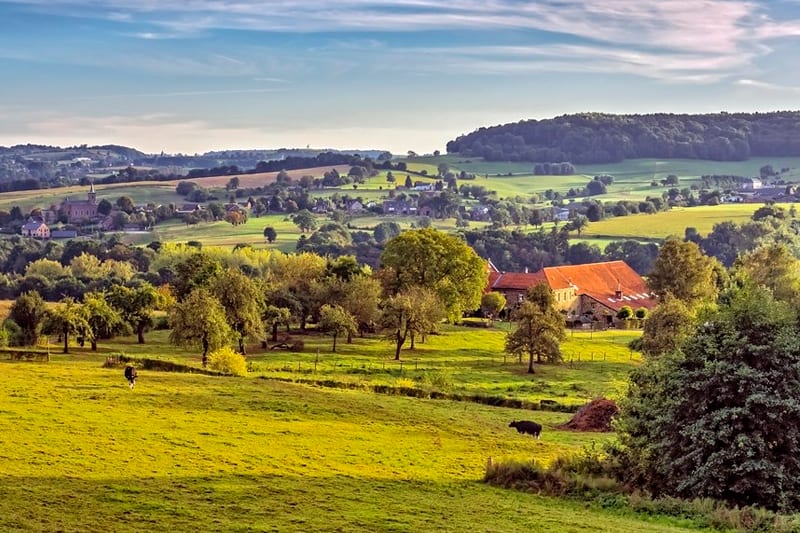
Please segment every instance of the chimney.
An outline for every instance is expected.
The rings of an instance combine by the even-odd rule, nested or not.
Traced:
[[[615,298],[619,300],[620,299],[622,299],[623,293],[621,287],[621,286],[618,281],[617,289],[616,287],[615,294]]]

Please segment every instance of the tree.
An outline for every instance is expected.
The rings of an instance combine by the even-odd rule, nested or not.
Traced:
[[[669,237],[660,249],[652,270],[648,278],[649,287],[660,297],[664,297],[668,292],[684,302],[691,308],[705,301],[713,301],[717,292],[715,281],[715,261],[704,255],[696,244],[692,242],[684,242],[676,237]]]
[[[621,320],[626,320],[632,318],[634,315],[633,309],[629,306],[626,305],[621,307],[617,313],[615,317]]]
[[[688,337],[694,326],[694,315],[685,303],[668,293],[660,303],[649,315],[644,325],[642,337],[632,346],[648,356],[653,357],[677,351]]]
[[[246,355],[245,340],[246,336],[260,338],[263,333],[262,315],[264,306],[263,288],[236,268],[228,268],[216,276],[211,285],[212,292],[224,308],[228,323],[236,335],[240,354]]]
[[[9,318],[15,322],[20,329],[20,343],[25,346],[35,345],[39,337],[46,310],[44,301],[37,291],[23,292],[11,306]]]
[[[565,321],[561,314],[556,310],[554,298],[551,290],[546,284],[540,283],[529,289],[526,300],[512,312],[512,320],[517,323],[515,329],[506,336],[505,351],[520,358],[524,355],[529,355],[528,373],[534,373],[534,356],[539,364],[545,359],[550,362],[558,362],[561,358],[559,343],[565,338]]]
[[[755,285],[765,287],[772,291],[774,297],[778,300],[796,304],[800,303],[800,264],[784,244],[772,243],[763,245],[749,252],[740,255],[733,267],[734,277],[749,280]]]
[[[212,279],[222,270],[219,262],[205,253],[199,252],[191,255],[185,260],[179,263],[175,267],[175,275],[172,284],[175,296],[180,300],[189,295],[195,288],[204,287],[208,287]]]
[[[578,238],[580,238],[583,230],[589,225],[589,221],[587,217],[583,215],[578,215],[572,220],[570,222],[567,227],[571,231],[576,231],[578,235]]]
[[[340,306],[326,304],[321,307],[320,311],[319,330],[332,336],[333,340],[332,352],[336,352],[336,340],[339,335],[351,335],[357,331],[357,325],[353,316]]]
[[[297,227],[304,233],[315,230],[317,226],[316,219],[312,213],[306,209],[303,209],[296,213],[292,216],[292,220]]]
[[[133,201],[130,197],[126,196],[122,196],[117,199],[116,204],[119,209],[125,213],[129,215],[133,213],[135,206]]]
[[[98,205],[97,210],[100,215],[106,216],[110,213],[113,208],[111,202],[106,199],[101,199]]]
[[[381,256],[382,270],[381,276],[383,280],[385,290],[390,294],[394,294],[413,286],[424,287],[436,293],[448,319],[453,322],[460,320],[464,311],[471,311],[479,308],[482,294],[487,284],[488,275],[485,262],[465,242],[454,236],[431,229],[418,229],[404,232],[388,241]]]
[[[278,327],[281,325],[288,325],[291,319],[292,314],[289,308],[285,307],[278,307],[274,305],[267,305],[264,310],[262,317],[265,328],[267,331],[271,331],[271,342],[277,342]]]
[[[233,332],[227,321],[225,310],[217,299],[206,288],[198,288],[193,290],[185,300],[172,306],[169,313],[169,323],[171,330],[169,339],[172,344],[179,346],[195,346],[199,345],[202,349],[202,363],[205,368],[208,363],[208,351],[214,351],[228,344],[233,337]]]
[[[83,313],[88,327],[86,331],[82,332],[90,341],[92,351],[97,351],[98,339],[107,339],[126,329],[125,324],[120,313],[109,304],[104,293],[88,293],[84,295],[84,302],[82,308]]]
[[[237,176],[233,176],[235,177],[230,178],[228,182],[225,187],[227,191],[238,189],[240,185],[240,178]]]
[[[263,231],[263,234],[265,238],[270,244],[274,242],[275,241],[277,237],[277,233],[274,227],[268,226],[270,227],[265,227]]]
[[[384,244],[401,233],[401,228],[397,222],[390,221],[386,222],[381,222],[376,225],[373,231],[373,235],[377,243]]]
[[[363,336],[365,332],[372,330],[378,320],[381,289],[379,281],[362,273],[343,283],[342,297],[339,302],[344,309],[353,316],[356,321],[358,333]],[[348,337],[348,343],[352,341],[351,337]]]
[[[46,333],[51,334],[57,334],[61,336],[64,344],[63,353],[65,354],[69,353],[69,337],[90,329],[80,304],[77,304],[73,298],[67,297],[62,300],[54,307],[46,311],[45,317],[42,330]]]
[[[504,295],[498,292],[490,292],[483,295],[481,299],[481,309],[484,315],[489,318],[492,324],[501,311],[505,308],[507,303]]]
[[[624,473],[626,480],[657,495],[665,494],[689,499],[711,497],[737,506],[756,505],[783,511],[796,511],[800,506],[800,382],[800,338],[796,314],[788,304],[774,300],[767,289],[747,286],[722,295],[719,309],[705,317],[703,323],[688,339],[679,354],[648,360],[631,375],[631,385],[617,418],[617,428],[628,472]]]
[[[114,285],[108,293],[108,302],[119,312],[123,319],[136,332],[139,345],[145,343],[144,334],[145,329],[152,324],[152,313],[158,305],[160,296],[157,290],[150,284],[146,282],[136,287],[127,287],[123,285]]]
[[[433,330],[438,322],[444,317],[442,308],[434,292],[424,287],[412,286],[384,300],[381,304],[380,324],[383,329],[387,331],[385,338],[395,344],[395,360],[399,360],[401,350],[407,339],[416,333],[425,334]]]

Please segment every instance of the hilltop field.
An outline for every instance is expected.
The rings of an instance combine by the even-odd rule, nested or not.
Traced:
[[[141,370],[136,389],[128,389],[120,367],[102,368],[109,353],[168,360],[198,368],[199,356],[166,344],[166,331],[149,332],[146,345],[137,345],[134,338],[121,338],[94,354],[74,346],[72,355],[52,355],[50,363],[0,362],[0,433],[3,437],[0,477],[0,529],[29,531],[78,530],[84,531],[201,530],[236,531],[598,531],[621,532],[702,530],[690,520],[628,513],[487,486],[481,482],[487,460],[532,459],[546,464],[559,454],[579,453],[584,446],[601,446],[611,434],[574,432],[558,429],[571,413],[493,407],[469,401],[435,400],[371,392],[376,385],[452,393],[471,393],[526,400],[551,399],[563,405],[579,405],[598,395],[617,396],[628,372],[639,361],[625,346],[637,332],[575,333],[564,345],[567,364],[555,367],[542,366],[534,378],[524,374],[525,366],[502,357],[503,329],[449,328],[403,355],[404,367],[390,359],[390,345],[377,339],[359,339],[331,355],[329,338],[309,335],[302,353],[266,352],[251,346],[250,376],[241,378]],[[539,442],[508,428],[509,421],[528,418],[546,427]]]

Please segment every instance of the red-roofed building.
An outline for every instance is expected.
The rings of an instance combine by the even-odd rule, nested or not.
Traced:
[[[527,289],[539,283],[546,282],[553,292],[557,308],[566,314],[567,320],[578,320],[582,317],[590,317],[610,324],[622,306],[630,306],[634,311],[639,308],[652,309],[659,303],[648,287],[644,279],[622,260],[598,263],[552,267],[546,267],[535,273],[504,273],[490,270],[489,279],[489,290],[503,293],[510,307],[523,300]]]

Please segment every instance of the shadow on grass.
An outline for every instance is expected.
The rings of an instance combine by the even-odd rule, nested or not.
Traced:
[[[667,531],[671,529],[601,511],[585,509],[572,503],[493,488],[478,482],[407,481],[334,476],[324,478],[290,476],[211,475],[194,477],[122,478],[94,480],[69,477],[0,477],[0,529],[7,531],[378,531],[491,531],[499,532],[573,530],[591,523],[594,531]]]

